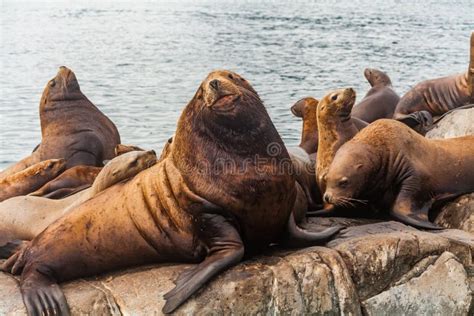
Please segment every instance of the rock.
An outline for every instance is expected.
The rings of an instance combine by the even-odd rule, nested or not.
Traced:
[[[472,257],[474,246],[473,235],[459,230],[449,230],[433,233],[420,231],[397,222],[375,222],[371,220],[323,219],[313,218],[306,225],[313,230],[326,225],[345,224],[347,228],[325,247],[314,247],[297,250],[282,249],[275,247],[228,270],[214,279],[176,311],[175,315],[240,314],[309,314],[346,315],[379,314],[386,310],[395,313],[402,311],[421,313],[452,311],[456,314],[467,315],[466,308],[472,298]],[[162,264],[109,273],[95,278],[77,280],[62,285],[73,315],[138,315],[161,314],[161,309],[164,304],[163,294],[172,289],[177,276],[192,265],[181,265]],[[24,315],[25,311],[18,285],[18,278],[0,272],[0,315]],[[403,296],[406,290],[413,294]]]
[[[425,136],[428,138],[440,139],[449,138],[468,135],[474,135],[474,108],[467,109],[461,109],[455,110],[448,114],[435,124],[433,128],[428,131]]]
[[[463,266],[452,253],[444,252],[441,256],[434,258],[429,256],[426,261],[422,262],[414,267],[416,271],[411,274],[409,278],[405,279],[389,289],[362,302],[364,314],[369,315],[468,315],[472,297],[466,272]],[[432,286],[437,283],[440,286]]]
[[[461,196],[454,201],[449,203],[442,208],[435,220],[435,223],[443,227],[460,229],[470,233],[474,235],[474,193]]]

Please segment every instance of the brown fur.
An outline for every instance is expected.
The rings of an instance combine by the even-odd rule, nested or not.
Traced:
[[[372,87],[360,102],[353,107],[352,116],[369,123],[381,118],[392,118],[395,109],[400,99],[397,93],[393,90],[391,81],[388,75],[380,70],[368,68],[364,70],[364,75]]]
[[[316,163],[316,168],[317,182],[322,193],[324,193],[325,189],[325,182],[324,177],[338,149],[346,142],[356,135],[359,129],[351,119],[350,114],[355,101],[356,95],[354,90],[349,88],[336,90],[329,93],[321,100],[318,106],[317,115],[319,130],[319,142]],[[331,98],[337,98],[335,101]]]
[[[21,195],[25,195],[37,189],[47,182],[53,179],[65,169],[66,161],[63,159],[52,159],[44,161],[38,163],[12,175],[6,177],[0,180],[0,202],[12,197]]]
[[[114,151],[115,146],[120,143],[120,136],[115,126],[95,105],[91,103],[81,91],[74,73],[66,67],[60,67],[56,77],[50,80],[44,90],[40,103],[40,116],[42,139],[38,148],[29,156],[0,173],[0,178],[20,171],[38,162],[50,159],[62,158],[66,159],[66,169],[77,165],[102,166],[103,160],[111,159],[115,156]]]
[[[312,154],[317,152],[318,146],[318,127],[317,120],[316,116],[317,106],[319,102],[317,99],[310,97],[306,97],[296,102],[291,108],[291,110],[294,115],[303,119],[303,123],[301,139],[299,146],[305,150],[308,154]]]
[[[55,190],[56,191],[67,188],[72,189],[76,189],[80,187],[88,186],[92,185],[92,184],[99,173],[103,167],[97,167],[85,166],[81,165],[79,166],[75,166],[65,171],[57,177],[50,181],[44,185],[39,189],[29,194],[29,195],[34,196],[43,196],[48,195],[49,198],[53,198],[58,199],[65,196],[59,194],[55,194]]]
[[[247,82],[237,74],[225,71],[212,72],[204,81],[195,96],[183,111],[168,156],[149,169],[144,171],[128,182],[115,185],[82,204],[47,228],[26,247],[5,263],[4,269],[11,270],[17,260],[13,273],[23,269],[21,287],[27,309],[46,308],[36,304],[37,292],[41,291],[50,298],[56,300],[60,312],[67,312],[67,306],[56,282],[88,276],[120,268],[153,262],[203,262],[194,270],[178,279],[176,288],[165,296],[167,300],[164,311],[171,312],[204,283],[196,281],[208,270],[199,267],[212,265],[213,275],[241,260],[244,250],[257,249],[277,240],[285,230],[296,195],[295,180],[289,172],[279,172],[277,162],[290,157],[257,94]],[[219,160],[228,159],[243,169],[219,169]],[[248,165],[248,159],[254,159],[256,155],[266,161],[257,168],[252,164]],[[272,144],[280,145],[281,151],[270,156],[266,147]]]
[[[474,191],[474,135],[441,140],[426,139],[400,122],[384,119],[373,123],[340,148],[329,169],[327,180],[326,202],[338,205],[351,205],[355,202],[368,202],[384,210],[389,210],[393,216],[408,224],[423,228],[437,228],[428,219],[428,212],[433,203],[462,194]]]
[[[132,145],[118,144],[115,148],[115,156],[119,156],[125,153],[132,151],[143,151],[145,150],[137,146]]]

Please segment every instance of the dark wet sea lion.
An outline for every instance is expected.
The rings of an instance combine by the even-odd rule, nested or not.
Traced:
[[[124,154],[109,161],[102,169],[93,183],[92,187],[60,200],[56,200],[33,196],[20,196],[9,199],[0,203],[0,247],[6,242],[18,239],[23,240],[31,240],[53,222],[79,205],[92,197],[117,183],[135,176],[140,172],[154,165],[157,160],[156,155],[154,151],[132,151]]]
[[[164,313],[172,312],[214,276],[241,261],[245,252],[252,252],[282,239],[290,244],[297,245],[326,241],[340,228],[334,228],[318,233],[309,233],[296,226],[292,212],[296,195],[296,182],[290,171],[282,168],[280,163],[291,161],[282,141],[257,94],[246,80],[234,73],[226,71],[216,71],[209,74],[181,115],[169,154],[155,165],[139,174],[128,182],[115,185],[85,202],[47,228],[28,245],[5,262],[2,269],[16,273],[22,272],[20,288],[29,314],[41,313],[47,310],[67,314],[69,308],[57,282],[97,274],[115,269],[155,262],[198,262],[195,267],[181,274],[176,282],[176,287],[165,295]],[[269,146],[277,146],[282,150],[270,151]]]
[[[380,70],[368,68],[364,70],[364,75],[372,87],[360,102],[353,107],[351,115],[369,123],[381,118],[392,118],[395,108],[397,105],[400,98],[397,93],[393,90],[391,81],[388,75]]]
[[[29,156],[0,173],[0,178],[20,171],[35,163],[48,159],[65,158],[67,163],[66,168],[70,168],[77,165],[102,166],[102,161],[111,159],[115,156],[114,151],[115,146],[120,143],[120,136],[115,126],[95,105],[91,103],[81,91],[75,75],[71,70],[65,67],[60,67],[56,77],[50,80],[44,90],[40,103],[40,115],[42,139],[38,148]]]
[[[0,202],[15,196],[24,195],[36,190],[47,182],[54,178],[59,174],[64,171],[67,162],[63,159],[50,159],[35,164],[19,172],[0,179]]]
[[[339,149],[327,175],[327,187],[324,197],[325,202],[336,205],[347,206],[356,205],[360,202],[373,204],[383,211],[388,209],[393,217],[405,223],[419,228],[434,229],[439,228],[428,221],[428,212],[435,202],[474,191],[474,135],[440,140],[427,139],[398,121],[382,119],[371,124]]]
[[[423,81],[417,84],[402,97],[397,105],[393,118],[403,122],[415,119],[415,121],[421,119],[414,117],[410,114],[418,113],[422,111],[426,111],[433,116],[438,116],[443,114],[452,109],[469,104],[474,102],[474,33],[471,34],[470,57],[470,62],[467,72],[455,75]]]
[[[316,163],[316,168],[317,182],[322,193],[324,193],[325,189],[325,182],[324,178],[337,150],[346,142],[355,136],[360,130],[351,118],[351,112],[356,99],[356,92],[351,88],[331,91],[319,103],[317,111],[317,117],[319,129],[318,149]],[[364,127],[368,126],[365,123]]]
[[[41,187],[41,188],[29,194],[31,196],[41,196],[54,199],[59,199],[64,197],[64,194],[60,194],[66,191],[63,189],[72,189],[67,192],[73,192],[79,188],[92,185],[92,184],[99,173],[103,167],[98,167],[79,165],[80,166],[75,166],[65,171],[61,174]]]
[[[319,101],[317,99],[310,97],[306,97],[296,102],[291,108],[291,112],[297,117],[302,118],[303,122],[301,140],[299,146],[305,150],[309,154],[316,153],[318,144],[318,127],[317,123],[316,114],[317,106]]]

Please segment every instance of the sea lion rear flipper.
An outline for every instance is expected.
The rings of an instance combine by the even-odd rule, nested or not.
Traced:
[[[52,199],[62,199],[72,195],[78,192],[88,188],[91,187],[91,184],[86,184],[78,187],[70,188],[63,188],[50,192],[49,193],[42,196],[42,197]],[[30,194],[28,195],[32,195],[34,194]]]
[[[201,222],[200,227],[203,227],[204,239],[208,247],[208,254],[204,260],[200,264],[193,268],[182,273],[176,282],[176,287],[164,295],[166,303],[162,309],[163,313],[171,313],[199,289],[209,280],[220,272],[240,262],[244,254],[244,245],[236,228],[225,218],[221,215],[215,214],[204,214],[199,217]]]
[[[293,213],[291,213],[288,221],[287,228],[287,232],[286,239],[283,240],[283,242],[286,246],[295,247],[305,247],[324,244],[334,236],[334,235],[344,228],[340,226],[331,227],[321,232],[311,232],[301,228],[296,224]]]
[[[433,118],[431,114],[427,111],[422,110],[424,111],[419,111],[404,115],[400,115],[395,119],[403,123],[413,129],[414,129],[423,134],[427,131],[427,128],[433,124]]]
[[[13,255],[27,243],[27,241],[19,240],[8,241],[5,245],[0,246],[0,259],[5,259],[10,257]]]

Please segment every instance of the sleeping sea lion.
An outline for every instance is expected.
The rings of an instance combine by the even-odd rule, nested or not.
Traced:
[[[137,146],[131,145],[119,144],[115,146],[114,152],[115,150],[115,156],[118,156],[131,151],[141,151],[145,150]]]
[[[8,199],[0,203],[0,247],[8,241],[17,240],[31,240],[53,222],[83,202],[117,183],[135,176],[138,173],[150,167],[156,163],[156,155],[154,151],[133,151],[122,155],[113,159],[103,167],[93,183],[92,187],[60,200],[54,200],[46,198],[34,196],[20,196]]]
[[[77,190],[91,185],[103,167],[98,167],[79,165],[80,166],[75,166],[65,171],[52,180],[48,182],[39,189],[29,194],[31,196],[41,196],[52,199],[59,199],[73,193]]]
[[[61,66],[55,78],[49,81],[44,90],[40,103],[40,116],[42,139],[38,148],[32,154],[6,169],[0,173],[0,178],[7,176],[22,170],[38,162],[50,159],[57,159],[62,158],[66,159],[66,169],[77,165],[102,166],[102,161],[114,158],[114,147],[120,143],[120,136],[113,122],[98,109],[95,105],[91,103],[81,91],[75,75],[70,69]]]
[[[114,185],[75,208],[69,213],[49,226],[28,245],[7,260],[3,266],[3,270],[22,274],[20,284],[24,302],[29,313],[69,313],[68,305],[58,283],[122,268],[150,263],[167,262],[195,262],[196,266],[180,275],[174,288],[165,295],[164,313],[171,313],[213,277],[242,260],[244,252],[251,253],[278,241],[297,246],[325,242],[341,228],[336,227],[317,233],[310,233],[296,226],[292,212],[296,195],[296,182],[290,170],[280,168],[282,163],[291,160],[283,143],[257,93],[244,78],[230,71],[214,71],[208,75],[180,116],[169,154],[155,165],[139,174],[127,182]],[[269,147],[280,147],[278,151],[269,151]]]
[[[393,90],[390,78],[386,73],[378,69],[366,68],[364,71],[364,76],[370,84],[372,88],[367,93],[361,101],[353,107],[351,115],[369,123],[381,118],[392,118],[395,108],[397,105],[400,98],[397,93]]]
[[[452,109],[466,105],[474,102],[474,31],[471,35],[470,54],[470,61],[468,69],[466,72],[450,76],[423,81],[416,85],[403,96],[397,104],[393,118],[401,121],[411,126],[417,123],[423,123],[421,120],[429,114],[432,116],[438,116],[443,114]],[[415,115],[420,113],[425,113],[420,117]],[[410,121],[414,121],[411,123],[406,123]]]
[[[338,206],[355,206],[360,203],[373,205],[382,211],[388,209],[393,217],[405,223],[419,228],[432,229],[440,228],[428,221],[428,213],[434,203],[474,191],[474,135],[440,140],[428,139],[418,134],[400,122],[383,119],[371,124],[339,149],[329,169],[327,176],[327,187],[324,196],[325,202]]]
[[[50,159],[35,164],[21,171],[0,179],[0,202],[15,196],[24,195],[36,190],[47,182],[53,179],[65,169],[66,165],[66,161],[63,159]]]

